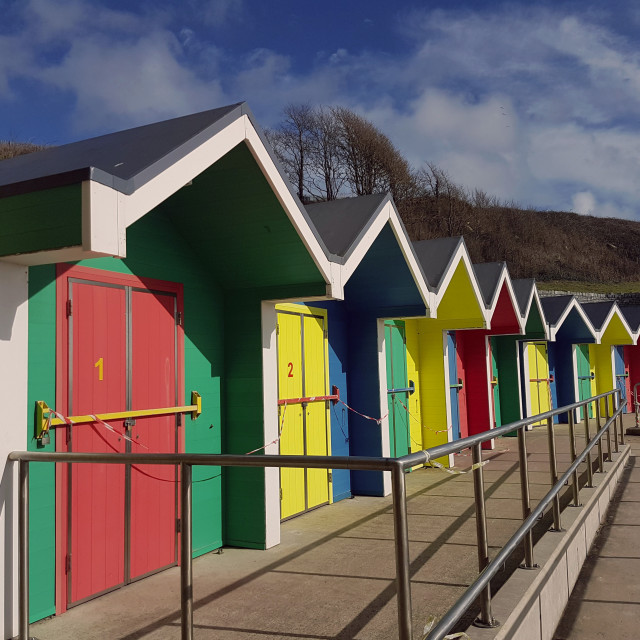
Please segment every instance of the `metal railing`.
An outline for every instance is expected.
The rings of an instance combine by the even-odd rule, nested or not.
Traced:
[[[615,390],[469,437],[397,458],[208,454],[121,454],[25,452],[12,452],[7,458],[19,464],[18,555],[18,576],[19,640],[29,640],[29,463],[34,462],[134,464],[157,464],[180,465],[180,506],[182,522],[182,538],[180,556],[181,605],[181,639],[193,640],[192,505],[192,469],[193,465],[274,468],[306,468],[387,471],[391,472],[394,527],[398,624],[399,640],[412,640],[410,569],[405,474],[412,467],[471,448],[472,452],[480,576],[428,634],[427,640],[441,640],[473,604],[476,597],[481,596],[481,611],[478,623],[485,626],[496,626],[491,611],[490,580],[520,543],[524,543],[525,568],[535,568],[533,553],[532,530],[544,509],[552,503],[554,530],[562,530],[559,493],[566,482],[572,481],[574,504],[578,503],[578,465],[587,459],[587,487],[592,485],[591,450],[598,445],[598,470],[604,472],[602,438],[607,433],[608,459],[612,456],[610,428],[614,428],[614,450],[618,451],[618,416],[620,428],[620,442],[624,444],[619,390]],[[493,561],[489,562],[482,460],[482,443],[518,431],[523,523]],[[532,511],[530,504],[525,432],[527,426],[545,419],[548,427],[550,472],[552,488]],[[555,450],[553,416],[568,412],[572,463],[562,476],[558,477]],[[574,409],[595,403],[597,432],[591,439],[588,412],[584,411],[586,447],[578,456],[575,452]],[[605,398],[605,425],[600,427],[600,401]],[[609,398],[616,399],[617,408],[610,417]]]

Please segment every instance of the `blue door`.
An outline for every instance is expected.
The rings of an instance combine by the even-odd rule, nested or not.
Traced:
[[[616,388],[621,391],[621,402],[623,406],[623,413],[627,413],[627,382],[628,374],[626,370],[624,358],[624,346],[614,346],[614,364],[616,384]]]
[[[447,345],[449,376],[449,383],[450,401],[452,425],[452,440],[460,439],[459,393],[461,385],[458,377],[456,343],[455,332],[449,331],[447,334]]]

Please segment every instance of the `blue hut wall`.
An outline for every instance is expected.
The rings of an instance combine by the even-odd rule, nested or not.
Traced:
[[[554,406],[558,407],[577,402],[576,391],[576,372],[574,366],[574,344],[594,343],[593,335],[585,324],[583,319],[574,307],[565,319],[557,333],[555,342],[548,342],[549,359],[554,361],[555,367],[554,381],[551,385],[553,394],[554,388],[556,395],[553,399],[558,401]],[[560,423],[567,423],[568,417],[566,413],[556,417]]]
[[[350,405],[359,412],[377,419],[381,417],[381,387],[380,354],[384,352],[383,318],[424,317],[427,310],[392,229],[388,223],[378,236],[345,286],[345,301],[346,313],[345,320],[347,327],[347,382]],[[382,456],[382,428],[389,430],[386,421],[379,423],[348,411],[349,433],[349,454],[356,456]],[[357,495],[384,495],[383,472],[351,471],[351,491]]]
[[[349,404],[347,375],[348,367],[348,340],[347,335],[348,315],[345,305],[340,302],[313,301],[310,305],[327,310],[328,316],[327,320],[329,356],[329,385],[330,389],[334,386],[338,387],[341,400]],[[331,438],[331,451],[334,456],[349,456],[349,420],[348,411],[343,403],[332,404],[330,414]],[[337,469],[332,471],[333,479],[333,502],[351,497],[351,483],[349,470]]]

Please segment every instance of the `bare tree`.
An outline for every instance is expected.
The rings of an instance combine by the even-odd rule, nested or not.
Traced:
[[[307,176],[312,133],[314,122],[314,109],[309,105],[287,105],[284,110],[284,119],[276,129],[264,131],[284,169],[293,185],[295,185],[298,197],[304,202],[307,198],[305,192],[305,183]]]
[[[311,159],[308,183],[308,187],[312,196],[319,200],[335,200],[341,193],[346,180],[346,175],[342,160],[339,131],[333,111],[325,107],[320,107],[315,110],[312,130],[310,138],[311,145],[310,152]]]
[[[408,163],[387,137],[369,121],[350,110],[343,107],[332,108],[339,130],[340,145],[346,174],[346,180],[352,192],[356,195],[365,195],[389,191],[398,199],[405,197],[414,190],[415,180]]]

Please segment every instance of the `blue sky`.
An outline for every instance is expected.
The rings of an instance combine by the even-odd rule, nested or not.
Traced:
[[[640,8],[633,2],[491,2],[479,0],[441,0],[429,2],[333,0],[323,2],[228,0],[137,1],[65,0],[0,0],[0,138],[59,144],[137,125],[246,100],[262,126],[273,126],[287,103],[338,104],[350,107],[377,124],[416,167],[430,161],[445,169],[457,182],[527,206],[640,219]]]

